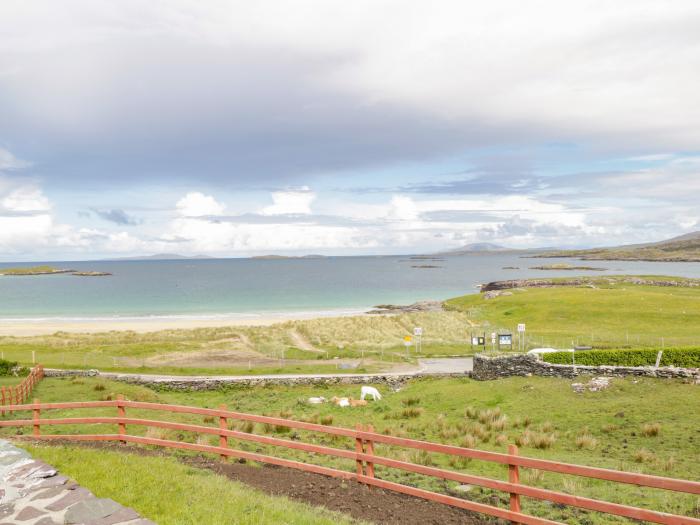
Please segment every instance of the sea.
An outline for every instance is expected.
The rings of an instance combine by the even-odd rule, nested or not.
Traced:
[[[556,276],[621,274],[666,275],[700,278],[700,263],[616,261],[581,261],[570,259],[532,259],[513,253],[485,253],[478,254],[415,259],[408,256],[371,256],[273,259],[243,259],[159,260],[22,263],[0,263],[0,267],[32,266],[42,264],[85,271],[110,272],[109,277],[80,277],[67,274],[32,276],[0,276],[0,321],[73,321],[175,318],[189,319],[250,318],[288,314],[317,315],[338,315],[364,312],[379,304],[408,304],[423,300],[440,300],[477,292],[480,284],[496,280]],[[566,263],[607,268],[603,271],[541,271],[529,267],[552,263]]]

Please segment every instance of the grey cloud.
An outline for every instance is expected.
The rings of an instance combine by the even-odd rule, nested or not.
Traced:
[[[114,223],[119,225],[132,226],[138,225],[142,223],[141,219],[131,216],[121,209],[114,209],[102,210],[93,208],[92,211],[103,220]]]
[[[321,226],[354,227],[378,225],[381,221],[369,221],[339,216],[312,214],[287,214],[265,215],[261,214],[247,213],[248,214],[220,216],[211,216],[195,217],[198,219],[205,220],[216,223],[257,224],[265,225],[282,224],[311,224]]]

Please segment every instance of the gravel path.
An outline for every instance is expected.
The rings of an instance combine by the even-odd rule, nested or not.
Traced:
[[[96,497],[89,491],[59,474],[54,468],[47,464],[32,458],[29,453],[4,440],[0,440],[0,525],[24,524],[29,525],[155,525],[154,522],[141,518],[134,510],[123,506],[110,499]]]

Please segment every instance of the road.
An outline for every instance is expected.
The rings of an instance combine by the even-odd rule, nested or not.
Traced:
[[[370,381],[374,378],[395,377],[403,377],[408,378],[419,375],[464,374],[472,370],[473,358],[427,358],[418,360],[419,367],[415,370],[391,372],[360,374],[334,373],[328,374],[287,374],[265,375],[232,375],[192,376],[149,374],[142,374],[107,372],[98,373],[99,377],[106,379],[129,382],[159,384],[175,383],[179,384],[208,382],[217,383],[234,383],[288,381],[299,379],[313,380],[320,379],[343,378]],[[62,375],[60,370],[45,369],[46,376]]]

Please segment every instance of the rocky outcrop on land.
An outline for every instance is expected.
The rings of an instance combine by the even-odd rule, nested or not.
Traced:
[[[443,301],[421,301],[408,305],[400,305],[384,304],[375,306],[374,309],[367,312],[369,314],[375,314],[379,315],[384,314],[396,314],[407,313],[424,312],[443,311]]]

